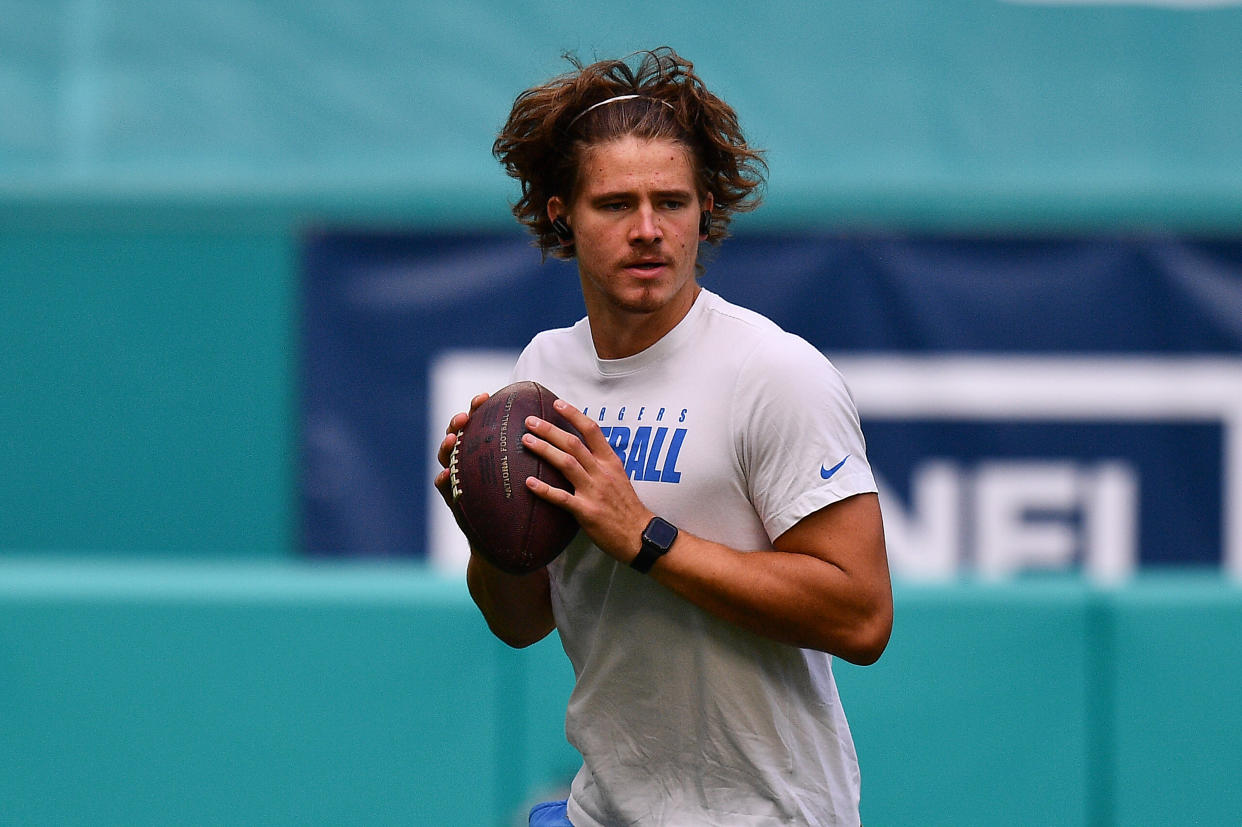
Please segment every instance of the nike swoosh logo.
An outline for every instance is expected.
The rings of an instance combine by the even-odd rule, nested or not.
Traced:
[[[842,460],[831,468],[825,468],[821,465],[820,475],[825,480],[830,479],[845,463],[850,457],[850,455],[846,455]]]

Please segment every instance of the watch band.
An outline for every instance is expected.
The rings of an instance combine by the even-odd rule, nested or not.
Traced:
[[[656,561],[669,551],[678,534],[678,529],[672,524],[660,517],[656,516],[652,518],[642,533],[642,540],[639,552],[633,559],[630,564],[633,569],[645,574],[649,572]]]

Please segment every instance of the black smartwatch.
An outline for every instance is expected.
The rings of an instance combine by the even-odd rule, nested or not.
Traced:
[[[662,556],[668,552],[678,535],[678,528],[660,517],[656,516],[652,518],[642,533],[642,541],[640,551],[630,564],[633,569],[645,574],[649,572],[656,561]]]

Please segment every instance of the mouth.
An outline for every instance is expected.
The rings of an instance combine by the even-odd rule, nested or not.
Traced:
[[[631,261],[625,263],[624,268],[629,271],[647,275],[654,275],[664,270],[667,266],[667,262],[661,259],[651,259],[645,258]]]

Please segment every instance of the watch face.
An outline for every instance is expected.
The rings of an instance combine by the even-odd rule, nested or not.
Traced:
[[[677,535],[677,528],[661,518],[656,518],[649,525],[644,533],[647,540],[662,549],[667,550],[675,539]]]

